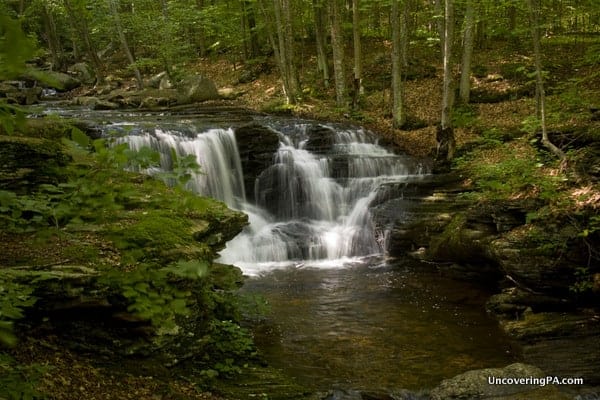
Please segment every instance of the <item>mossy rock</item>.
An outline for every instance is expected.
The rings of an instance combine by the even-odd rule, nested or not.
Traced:
[[[62,170],[71,160],[61,143],[48,139],[14,136],[0,136],[0,189],[25,192],[41,184],[56,183],[61,180]]]
[[[446,226],[443,232],[436,236],[432,237],[428,251],[428,255],[431,259],[439,261],[447,261],[473,263],[478,261],[487,260],[485,249],[485,243],[481,241],[487,239],[487,233],[469,227],[467,217],[464,213],[457,213]]]

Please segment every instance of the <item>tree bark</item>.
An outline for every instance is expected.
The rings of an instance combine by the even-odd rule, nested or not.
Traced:
[[[325,32],[326,20],[325,12],[326,10],[321,0],[313,0],[313,5],[315,29],[315,34],[317,53],[318,70],[322,73],[325,88],[329,88],[329,82],[330,78],[328,60],[325,43],[326,43],[326,36]]]
[[[452,123],[452,115],[454,99],[454,94],[452,74],[452,57],[454,17],[454,13],[453,0],[445,0],[444,13],[444,40],[443,63],[443,87],[442,104],[441,123],[436,138],[438,143],[437,160],[443,162],[449,162],[453,158],[455,147],[455,141]]]
[[[123,49],[129,62],[133,69],[135,75],[137,86],[139,90],[143,89],[143,80],[139,68],[136,66],[134,57],[131,51],[126,37],[123,30],[121,22],[118,8],[116,0],[108,0],[109,4],[109,8],[112,15],[120,42]]]
[[[43,6],[43,19],[46,32],[46,37],[52,58],[52,70],[59,71],[63,69],[64,65],[63,49],[57,35],[56,25],[52,11],[44,1]]]
[[[344,61],[344,43],[341,30],[341,18],[338,0],[333,0],[330,2],[331,34],[331,39],[333,51],[333,57],[334,75],[336,94],[336,106],[340,108],[347,108]]]
[[[470,79],[471,69],[471,65],[474,43],[475,10],[474,0],[467,0],[465,19],[465,23],[463,45],[463,50],[461,66],[461,71],[459,87],[459,98],[461,103],[468,104],[470,100],[470,94],[471,84]]]
[[[87,16],[84,10],[75,10],[70,0],[63,0],[65,7],[75,29],[84,44],[85,50],[89,58],[98,81],[104,81],[104,67],[99,57],[95,47],[90,37],[90,33],[87,20]]]
[[[360,25],[359,0],[352,0],[352,10],[353,32],[354,62],[354,91],[352,105],[353,109],[357,109],[360,98],[364,91],[362,84],[362,58],[360,30]]]
[[[545,93],[542,74],[541,57],[541,50],[539,26],[539,7],[535,2],[535,0],[528,0],[528,5],[531,16],[531,26],[533,41],[536,76],[536,96],[538,96],[538,112],[540,117],[542,132],[542,138],[541,142],[546,148],[560,159],[564,160],[566,156],[562,150],[556,146],[549,140],[546,123],[545,112]]]
[[[436,26],[437,32],[439,36],[440,42],[440,49],[444,52],[444,42],[445,30],[444,23],[445,25],[444,11],[443,4],[444,0],[433,0],[434,11],[436,18]]]
[[[404,108],[404,102],[403,98],[404,92],[402,78],[403,62],[401,52],[402,54],[402,46],[401,41],[404,39],[401,37],[400,16],[400,0],[392,0],[391,18],[392,40],[392,86],[393,106],[392,110],[393,128],[400,128],[405,124],[406,118],[406,114]]]

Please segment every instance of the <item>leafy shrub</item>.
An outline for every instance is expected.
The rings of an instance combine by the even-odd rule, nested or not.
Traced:
[[[0,354],[0,398],[8,400],[26,400],[43,399],[47,397],[38,391],[37,387],[43,375],[48,372],[49,367],[36,364],[26,366],[18,364],[10,357],[4,354]]]
[[[12,331],[14,321],[22,318],[24,309],[33,305],[37,299],[32,296],[33,289],[29,286],[24,285],[14,282],[11,276],[6,273],[0,277],[0,345],[8,346],[12,346],[16,344],[17,339]]]

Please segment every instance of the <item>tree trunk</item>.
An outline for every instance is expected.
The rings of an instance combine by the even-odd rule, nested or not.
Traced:
[[[135,63],[135,60],[131,51],[127,40],[123,30],[121,22],[118,8],[116,0],[108,0],[109,4],[109,8],[114,20],[116,30],[123,49],[130,64],[133,68],[136,80],[137,86],[139,90],[143,89],[143,80],[140,72],[138,68]]]
[[[539,7],[534,0],[528,0],[528,5],[531,16],[531,26],[533,41],[536,75],[536,91],[538,110],[536,110],[539,114],[541,122],[542,134],[542,143],[546,148],[560,159],[564,161],[565,157],[564,152],[556,146],[549,140],[547,130],[545,115],[545,94],[542,74],[541,59],[541,51],[539,25]]]
[[[362,63],[361,46],[360,27],[359,0],[352,0],[352,10],[353,32],[354,62],[354,78],[353,89],[354,91],[352,105],[353,109],[357,109],[360,98],[364,91],[362,84]]]
[[[291,14],[289,6],[289,0],[273,0],[273,12],[275,23],[276,38],[271,25],[267,22],[273,20],[269,15],[265,6],[260,0],[259,3],[265,18],[267,29],[274,51],[279,68],[281,76],[284,95],[288,104],[295,104],[298,94],[298,79],[293,57],[293,39],[291,29]]]
[[[286,67],[289,77],[290,90],[294,98],[294,102],[295,102],[300,93],[299,86],[299,79],[295,61],[295,52],[296,54],[294,36],[292,15],[291,11],[290,0],[282,0],[282,13],[284,24],[284,42],[286,50]]]
[[[57,34],[55,21],[52,12],[48,7],[48,6],[44,1],[43,6],[43,19],[46,32],[46,37],[51,54],[52,58],[52,70],[59,71],[63,69],[64,65],[63,49]]]
[[[444,35],[445,37],[444,24],[445,22],[443,4],[444,0],[433,0],[434,11],[436,18],[436,26],[437,32],[439,36],[440,42],[440,47],[443,53],[444,49]]]
[[[325,12],[326,10],[321,0],[313,0],[313,5],[315,29],[315,33],[317,52],[318,69],[322,74],[325,88],[328,88],[330,79],[328,61],[325,43],[326,43],[326,36],[325,32],[326,20]]]
[[[331,34],[331,38],[333,53],[334,76],[336,93],[336,106],[344,109],[347,107],[346,96],[346,89],[344,63],[344,43],[341,30],[341,18],[338,0],[333,0],[330,2]]]
[[[158,56],[162,59],[165,70],[169,78],[173,79],[172,62],[173,54],[172,50],[173,43],[170,30],[170,25],[168,9],[168,5],[166,0],[160,0],[163,23],[161,54]]]
[[[245,40],[244,38],[245,46],[246,58],[255,58],[259,53],[259,45],[258,38],[256,30],[256,22],[254,9],[253,2],[249,0],[242,0],[241,5],[242,3],[243,18],[246,34]]]
[[[463,50],[461,66],[461,71],[459,89],[459,96],[461,103],[468,104],[470,100],[470,92],[471,84],[470,79],[471,69],[471,65],[474,43],[475,10],[474,0],[467,0],[465,19],[465,25],[463,45]]]
[[[453,0],[445,0],[444,14],[445,18],[444,27],[443,76],[443,85],[442,106],[441,123],[436,136],[438,144],[436,160],[443,163],[447,163],[453,158],[455,147],[455,141],[452,123],[452,115],[454,99],[454,94],[452,74],[452,53],[454,18],[454,13]]]
[[[95,47],[91,39],[85,10],[75,10],[70,0],[64,0],[64,4],[70,19],[81,40],[83,41],[86,52],[94,69],[95,74],[99,82],[104,81],[104,67],[98,55]]]
[[[406,39],[401,37],[401,30],[400,13],[399,9],[400,5],[400,0],[392,0],[391,19],[392,41],[392,86],[393,106],[392,110],[393,128],[400,128],[404,125],[406,120],[404,107],[403,92],[402,71],[404,67],[402,57],[402,46],[401,41]]]

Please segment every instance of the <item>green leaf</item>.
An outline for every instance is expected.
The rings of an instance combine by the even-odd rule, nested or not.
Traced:
[[[89,137],[79,129],[75,127],[73,127],[71,133],[71,139],[76,143],[83,148],[88,148],[90,144],[91,141]]]
[[[209,264],[205,261],[195,260],[190,261],[179,261],[174,265],[165,268],[165,270],[177,276],[192,279],[199,279],[205,277],[208,273],[209,268]]]

